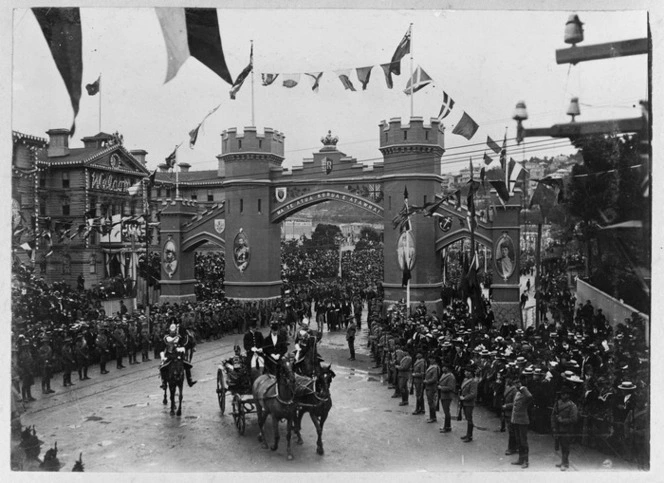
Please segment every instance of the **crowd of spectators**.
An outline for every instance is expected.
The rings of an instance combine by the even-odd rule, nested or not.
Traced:
[[[416,414],[423,413],[425,386],[421,380],[431,366],[439,366],[431,371],[440,374],[444,365],[455,377],[454,391],[445,394],[436,386],[433,413],[434,420],[439,398],[458,401],[464,392],[464,380],[474,380],[468,387],[476,387],[472,405],[483,405],[496,414],[496,429],[506,432],[506,455],[519,453],[518,464],[528,466],[527,430],[554,434],[556,445],[563,444],[563,459],[558,466],[563,470],[569,468],[569,443],[573,441],[598,449],[609,457],[620,457],[636,463],[642,470],[649,466],[650,363],[645,321],[636,313],[613,328],[601,310],[595,310],[590,302],[577,305],[566,284],[565,263],[550,263],[542,277],[542,289],[537,295],[550,319],[524,330],[509,321],[498,320],[488,325],[485,320],[469,316],[466,304],[456,299],[440,314],[430,313],[422,303],[410,316],[406,314],[404,303],[390,306],[385,317],[380,316],[380,298],[375,299],[376,309],[370,321],[370,347],[377,366],[382,368],[395,392],[392,396],[408,402],[408,393],[398,386],[406,373],[415,386]],[[528,394],[527,407],[517,422],[511,421],[516,385],[521,393]],[[578,416],[571,422],[553,414],[554,407],[571,407],[573,402]],[[442,432],[447,432],[451,415],[447,414]],[[418,371],[416,360],[421,360]]]

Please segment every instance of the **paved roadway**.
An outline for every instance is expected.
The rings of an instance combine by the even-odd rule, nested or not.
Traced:
[[[217,365],[231,354],[233,344],[241,341],[241,335],[228,336],[220,340],[199,345],[194,358],[194,376],[200,382],[192,388],[185,387],[182,417],[173,417],[162,403],[156,360],[118,370],[110,363],[110,374],[101,377],[97,366],[90,371],[91,380],[80,382],[74,376],[75,387],[62,388],[59,377],[54,383],[55,394],[39,397],[22,416],[23,425],[34,425],[44,444],[42,454],[57,441],[63,471],[68,471],[81,451],[87,472],[255,472],[419,471],[424,472],[455,471],[555,471],[559,456],[554,453],[552,437],[530,433],[530,470],[523,470],[509,464],[517,458],[504,456],[508,434],[497,432],[499,420],[482,408],[476,408],[476,425],[485,430],[476,430],[474,442],[466,444],[459,440],[467,423],[454,421],[452,433],[439,434],[439,424],[427,424],[424,416],[413,416],[414,401],[412,396],[408,407],[400,407],[379,373],[374,372],[366,347],[366,329],[358,340],[357,362],[349,362],[344,333],[325,333],[319,351],[338,374],[332,385],[333,405],[324,433],[325,456],[315,454],[315,429],[307,416],[303,423],[304,446],[293,445],[295,460],[287,462],[285,447],[285,424],[281,424],[281,441],[278,451],[263,450],[257,440],[256,414],[248,414],[245,436],[239,436],[233,424],[228,397],[227,415],[221,415],[215,391]],[[609,472],[634,469],[626,463],[574,445],[572,450],[570,471],[589,470]]]

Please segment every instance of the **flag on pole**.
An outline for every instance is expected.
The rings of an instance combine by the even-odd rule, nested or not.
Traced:
[[[75,123],[79,108],[81,94],[82,74],[83,65],[82,60],[82,38],[80,14],[79,8],[33,8],[32,10],[49,47],[57,68],[66,86],[74,113],[74,117],[69,136],[73,136],[75,132]]]
[[[390,70],[391,66],[391,63],[388,63],[384,64],[380,64],[380,67],[383,69],[385,77],[387,87],[390,89],[394,88],[393,87],[393,83]]]
[[[525,171],[521,163],[517,162],[510,157],[509,168],[509,191],[510,195],[513,194],[517,181],[525,176]]]
[[[359,81],[362,85],[362,90],[366,90],[366,88],[369,82],[371,73],[373,66],[369,66],[365,67],[361,67],[356,69],[357,76]]]
[[[335,71],[335,74],[337,74],[343,85],[346,91],[347,90],[356,91],[356,90],[351,81],[349,77],[350,73],[350,70],[342,70],[340,71]]]
[[[250,59],[249,63],[238,76],[232,86],[230,93],[230,98],[234,100],[236,97],[236,95],[245,80],[253,69],[253,44],[252,42],[250,52]]]
[[[212,115],[222,105],[220,104],[213,109],[207,114],[205,116],[201,121],[196,128],[192,129],[189,133],[190,139],[189,145],[192,150],[197,140],[200,128],[202,127],[206,119]]]
[[[282,84],[284,87],[291,88],[295,87],[299,82],[300,76],[299,72],[294,74],[283,74],[283,80]]]
[[[134,184],[127,189],[128,192],[131,197],[136,196],[140,191],[143,180],[140,180]]]
[[[279,74],[269,73],[262,73],[261,75],[262,81],[262,85],[264,86],[268,86],[272,84],[277,78]]]
[[[85,87],[87,91],[88,95],[93,96],[97,94],[100,91],[101,73],[99,77],[95,82],[86,85]]]
[[[453,134],[461,135],[462,136],[469,140],[474,136],[480,126],[464,111],[463,115],[453,130]]]
[[[304,74],[312,78],[312,91],[318,93],[319,91],[319,86],[320,80],[323,74],[323,72],[318,72],[314,73],[306,73]]]
[[[217,12],[216,8],[165,8],[161,7],[155,9],[163,34],[167,50],[168,64],[165,84],[176,76],[179,70],[189,56],[196,58],[229,84],[234,84],[226,63],[220,35]]]
[[[402,211],[405,209],[406,215],[406,219],[401,231],[406,233],[406,246],[400,254],[402,258],[403,267],[402,280],[402,287],[408,286],[408,283],[411,278],[411,271],[412,255],[414,248],[409,247],[408,244],[409,233],[411,230],[409,215],[408,196],[407,186],[404,186],[404,207]]]
[[[487,136],[487,140],[486,142],[487,146],[497,154],[500,154],[501,149],[499,145],[489,136]]]
[[[147,186],[149,190],[152,186],[154,186],[157,170],[158,169],[155,169],[148,179],[148,184]]]
[[[453,99],[445,92],[443,92],[443,100],[438,117],[440,121],[449,115],[453,108],[455,103]]]
[[[400,75],[400,61],[406,54],[410,53],[411,35],[411,27],[409,26],[408,30],[398,45],[391,59],[389,73],[396,75]]]
[[[409,95],[418,91],[432,83],[431,77],[419,66],[418,66],[412,76],[409,80],[406,87],[404,91],[407,95]]]
[[[169,169],[173,168],[177,162],[177,149],[178,149],[180,145],[177,145],[174,150],[165,160],[166,164]]]
[[[503,141],[501,150],[500,151],[500,162],[501,168],[504,170],[505,176],[507,172],[506,157],[506,133],[505,133]],[[504,179],[507,180],[507,178]]]

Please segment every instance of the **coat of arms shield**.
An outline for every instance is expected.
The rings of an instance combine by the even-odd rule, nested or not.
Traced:
[[[223,233],[223,232],[225,228],[225,219],[215,219],[214,222],[214,227],[215,231],[219,234]]]
[[[287,188],[285,187],[280,187],[275,189],[275,196],[276,200],[280,203],[286,200],[287,194]]]

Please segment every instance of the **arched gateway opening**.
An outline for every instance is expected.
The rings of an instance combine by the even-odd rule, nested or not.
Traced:
[[[392,228],[392,220],[404,207],[404,188],[408,190],[410,203],[420,205],[433,201],[440,190],[441,157],[444,153],[444,135],[435,118],[426,126],[422,118],[414,117],[406,124],[398,117],[379,123],[379,147],[384,159],[368,167],[337,149],[338,139],[329,134],[321,140],[323,147],[299,166],[283,169],[285,136],[267,127],[262,134],[253,127],[246,127],[241,134],[234,127],[222,133],[222,152],[218,157],[225,201],[202,214],[197,214],[196,204],[181,200],[169,201],[162,212],[161,246],[162,250],[162,298],[174,301],[194,299],[193,253],[196,248],[211,241],[223,247],[226,261],[225,290],[227,297],[242,300],[274,299],[281,296],[281,223],[304,209],[326,201],[346,203],[371,213],[384,223],[384,299],[388,303],[407,298],[397,252],[400,233]],[[443,282],[441,250],[469,234],[467,227],[448,230],[434,219],[418,215],[411,217],[411,239],[416,256],[410,279],[411,305],[423,301],[433,309],[440,311]],[[479,221],[475,236],[494,251],[501,236],[518,240],[520,200],[516,195],[509,205],[496,211],[492,220]],[[494,313],[518,319],[519,282],[518,263],[518,243],[514,243],[514,270],[492,284]],[[454,220],[466,218],[465,207],[443,205],[440,210],[447,211]]]

